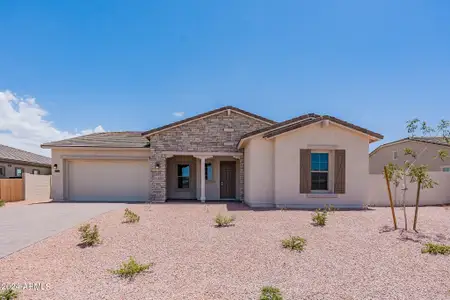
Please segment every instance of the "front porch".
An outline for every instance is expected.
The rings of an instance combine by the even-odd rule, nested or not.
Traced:
[[[165,153],[166,161],[165,171],[166,175],[165,181],[166,191],[166,200],[190,200],[203,201],[240,200],[243,193],[243,172],[242,153],[172,153]]]

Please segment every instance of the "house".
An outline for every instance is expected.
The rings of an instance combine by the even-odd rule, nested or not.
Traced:
[[[417,153],[421,153],[416,162],[417,165],[428,165],[428,170],[438,172],[450,172],[450,159],[448,158],[441,160],[440,158],[436,158],[439,150],[445,150],[450,153],[450,144],[446,142],[443,138],[437,137],[409,137],[381,145],[371,152],[369,156],[369,170],[370,174],[381,174],[385,165],[392,163],[400,165],[403,165],[406,160],[411,160],[411,156],[407,156],[403,153],[405,148],[409,148]]]
[[[144,132],[113,132],[99,133],[43,144],[42,148],[51,148],[53,165],[52,194],[55,200],[90,201],[144,201],[163,202],[170,199],[192,199],[201,201],[220,200],[241,200],[253,207],[317,207],[327,203],[342,207],[360,207],[366,203],[368,196],[369,163],[368,156],[369,143],[383,139],[382,135],[330,116],[307,114],[279,123],[231,106],[227,106]]]
[[[51,174],[51,158],[39,155],[19,149],[0,144],[0,178],[5,178],[22,177],[24,172],[25,173],[48,175]]]

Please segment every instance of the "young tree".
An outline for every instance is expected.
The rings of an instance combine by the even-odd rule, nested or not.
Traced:
[[[408,230],[406,210],[406,193],[408,189],[408,185],[407,178],[410,178],[409,183],[413,183],[417,182],[417,190],[415,208],[415,212],[413,229],[417,232],[417,226],[418,212],[420,200],[420,189],[433,188],[437,183],[428,175],[428,169],[426,165],[416,165],[417,161],[423,153],[427,151],[427,146],[425,146],[419,153],[409,148],[404,148],[404,153],[406,156],[412,158],[405,161],[403,166],[389,167],[392,173],[389,177],[394,178],[399,181],[403,181],[402,192],[402,205],[404,210],[405,226],[405,230]],[[424,137],[429,137],[433,134],[437,134],[436,141],[438,143],[450,143],[450,121],[442,120],[440,122],[436,128],[431,127],[425,122],[416,118],[407,122],[407,126],[406,126],[408,133],[411,138],[417,137],[416,134],[419,130]],[[448,152],[442,149],[439,149],[435,157],[444,160],[448,158]]]

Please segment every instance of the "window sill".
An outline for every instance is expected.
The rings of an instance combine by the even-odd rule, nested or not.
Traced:
[[[309,198],[337,198],[339,197],[338,194],[330,193],[310,193],[305,195]]]

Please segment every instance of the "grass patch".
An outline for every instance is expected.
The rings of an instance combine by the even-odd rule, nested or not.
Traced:
[[[422,253],[427,253],[436,255],[439,254],[446,255],[450,255],[450,246],[448,245],[435,244],[431,243],[427,243],[423,249],[422,248]]]
[[[92,229],[90,224],[85,224],[81,226],[80,226],[78,230],[80,232],[80,236],[81,242],[79,245],[81,247],[90,247],[101,243],[101,242],[97,225],[93,225]]]
[[[110,270],[111,273],[119,276],[125,278],[132,278],[138,274],[145,271],[149,269],[153,264],[149,263],[150,264],[141,264],[137,263],[135,259],[131,256],[127,262],[123,262],[121,268],[114,270]]]
[[[19,295],[19,292],[11,288],[7,288],[7,289],[0,291],[0,300],[10,300],[17,299]]]
[[[2,207],[6,205],[6,202],[4,200],[0,200],[0,207]],[[1,299],[1,298],[0,297],[0,299]]]
[[[219,213],[215,218],[214,220],[216,224],[216,227],[226,227],[235,225],[232,223],[235,221],[235,217],[233,216],[226,216],[222,215]]]
[[[124,214],[125,221],[124,219],[123,223],[135,223],[139,222],[140,218],[137,214],[127,208],[126,207]]]
[[[283,298],[279,289],[275,287],[270,286],[266,286],[261,289],[261,294],[259,300],[283,300]]]
[[[299,251],[299,252],[303,251],[306,245],[306,241],[304,238],[297,236],[292,236],[292,237],[282,240],[282,244],[283,248],[286,248],[292,250]]]

